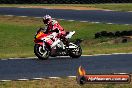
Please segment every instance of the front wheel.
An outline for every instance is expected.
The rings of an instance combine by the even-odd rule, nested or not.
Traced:
[[[49,56],[50,52],[49,52],[48,48],[45,47],[43,50],[43,46],[38,44],[35,44],[34,48],[34,52],[37,57],[41,60],[47,60]]]
[[[82,54],[82,50],[80,45],[78,45],[78,47],[74,49],[71,49],[69,55],[70,57],[75,58],[79,58]]]

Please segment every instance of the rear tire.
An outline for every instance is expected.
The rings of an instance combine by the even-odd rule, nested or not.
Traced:
[[[70,50],[69,56],[73,58],[79,58],[82,54],[82,50],[80,45],[78,45],[78,48]]]
[[[39,45],[40,44],[35,44],[34,48],[34,52],[37,57],[41,60],[47,60],[49,58],[50,50],[49,52],[48,48],[45,47],[45,50],[43,50],[43,46]]]

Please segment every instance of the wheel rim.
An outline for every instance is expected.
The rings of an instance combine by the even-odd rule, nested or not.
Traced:
[[[42,57],[45,58],[48,56],[48,52],[45,48],[45,51],[42,46],[39,46],[39,52]]]

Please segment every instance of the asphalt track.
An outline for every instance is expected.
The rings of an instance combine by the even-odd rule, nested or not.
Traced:
[[[132,12],[127,12],[111,11],[95,10],[65,10],[49,9],[33,8],[22,8],[6,7],[0,7],[0,15],[8,15],[23,16],[41,17],[45,15],[46,14],[48,14],[55,18],[59,19],[72,20],[82,21],[97,22],[109,23],[124,24],[132,24]]]
[[[38,78],[53,77],[58,77],[75,76],[76,74],[76,72],[78,68],[80,65],[83,66],[87,73],[132,73],[132,54],[125,54],[123,55],[110,55],[92,56],[83,56],[78,59],[74,59],[67,57],[50,58],[49,60],[43,60],[45,61],[39,60],[35,59],[37,58],[29,59],[24,58],[22,59],[16,59],[4,60],[0,60],[0,80],[9,80],[26,79]]]
[[[58,77],[75,76],[76,74],[77,68],[81,65],[86,69],[87,73],[132,73],[132,54],[127,54],[125,55],[121,55],[95,56],[83,56],[78,59],[64,58],[58,57],[60,58],[49,58],[51,59],[45,61],[37,60],[36,58],[32,59],[22,58],[24,59],[16,59],[4,60],[0,60],[0,80],[8,80],[27,79],[37,78],[54,77]],[[9,15],[24,16],[41,17],[45,14],[49,14],[58,19],[75,20],[81,21],[100,22],[110,23],[125,24],[132,24],[132,13],[130,12],[122,12],[106,11],[96,10],[88,11],[68,10],[60,10],[46,9],[42,9],[22,8],[7,8],[3,7],[5,8],[0,8],[0,15]]]

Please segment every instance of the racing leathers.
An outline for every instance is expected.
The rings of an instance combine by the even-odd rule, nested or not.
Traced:
[[[56,37],[61,39],[64,44],[66,44],[67,47],[69,44],[68,40],[65,38],[66,34],[66,32],[56,20],[52,20],[50,23],[46,24],[46,28],[45,26],[46,32],[44,33],[48,33],[57,32],[58,34]]]

